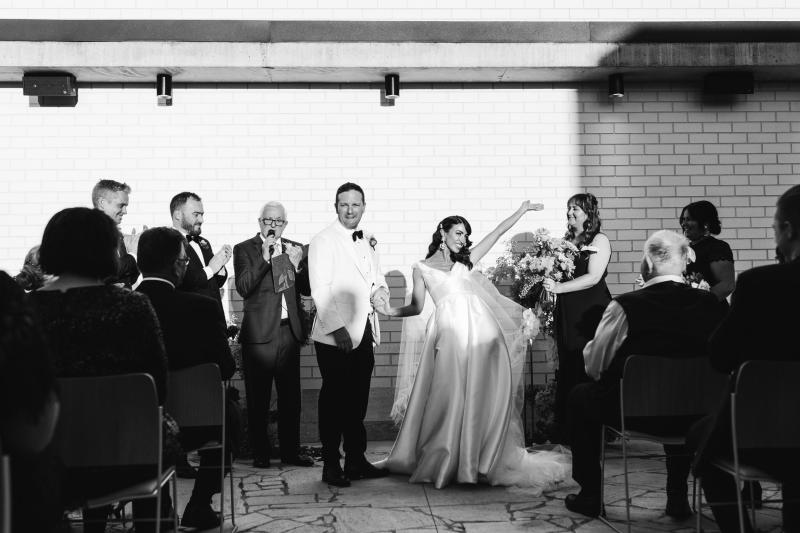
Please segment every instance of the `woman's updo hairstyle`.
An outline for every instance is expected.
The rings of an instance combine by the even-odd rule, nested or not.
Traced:
[[[471,270],[473,265],[470,259],[470,248],[473,243],[469,239],[471,232],[471,227],[468,221],[464,218],[455,214],[454,216],[449,216],[442,220],[438,225],[432,236],[432,241],[429,245],[426,259],[432,257],[440,248],[443,241],[441,231],[442,229],[446,233],[450,231],[453,226],[460,224],[464,225],[466,233],[465,245],[456,253],[451,251],[450,255],[452,262],[459,262],[465,265]]]

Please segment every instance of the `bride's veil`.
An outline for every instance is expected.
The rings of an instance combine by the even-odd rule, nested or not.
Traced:
[[[406,409],[413,387],[424,345],[427,337],[426,333],[435,309],[435,305],[429,295],[425,300],[425,304],[420,315],[404,318],[402,322],[401,337],[395,386],[394,400],[390,416],[394,421],[396,425],[400,425],[405,415]]]

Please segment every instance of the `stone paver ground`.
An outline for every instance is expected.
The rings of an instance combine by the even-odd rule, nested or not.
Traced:
[[[356,481],[350,488],[335,488],[321,482],[321,464],[312,468],[289,467],[278,464],[268,469],[254,469],[248,461],[235,464],[236,523],[239,531],[279,533],[442,532],[476,533],[551,532],[607,533],[613,531],[602,522],[571,513],[565,509],[563,502],[566,495],[576,490],[573,484],[540,496],[534,496],[529,489],[476,485],[453,485],[437,491],[431,484],[409,484],[407,476],[398,475],[380,479]],[[680,523],[665,516],[665,474],[663,458],[637,459],[630,460],[630,482],[633,505],[631,510],[632,532],[663,532],[686,533],[694,531],[695,518]],[[621,530],[625,530],[624,488],[620,444],[609,446],[606,475],[606,508],[609,519]],[[774,533],[781,532],[779,504],[757,512],[758,531]],[[372,442],[367,457],[373,461],[385,457],[391,446],[391,442]],[[179,480],[178,510],[182,511],[191,491],[192,480]],[[633,442],[631,454],[652,454],[660,452],[660,447],[646,442]],[[765,484],[765,498],[776,497],[777,487]],[[702,527],[707,531],[716,530],[712,520],[704,518]],[[231,531],[229,515],[225,530]]]

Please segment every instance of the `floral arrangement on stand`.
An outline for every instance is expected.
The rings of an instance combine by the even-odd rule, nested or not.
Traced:
[[[523,334],[532,339],[539,333],[553,338],[554,332],[554,317],[556,297],[544,289],[543,283],[545,279],[564,281],[572,279],[575,268],[575,260],[580,250],[570,242],[560,238],[552,237],[548,230],[542,228],[534,231],[532,241],[518,242],[510,242],[506,252],[497,259],[496,266],[487,273],[494,284],[511,281],[511,297],[526,308],[523,314]],[[534,442],[545,442],[554,435],[555,427],[553,419],[555,380],[550,380],[544,385],[526,387],[526,405],[531,405],[533,415],[531,433]],[[551,352],[549,358],[551,363],[555,363],[556,359]]]

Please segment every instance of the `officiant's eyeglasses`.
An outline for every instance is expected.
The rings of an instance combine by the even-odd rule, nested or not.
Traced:
[[[287,221],[281,219],[265,218],[260,218],[259,221],[266,226],[277,227],[282,227],[286,222]]]

